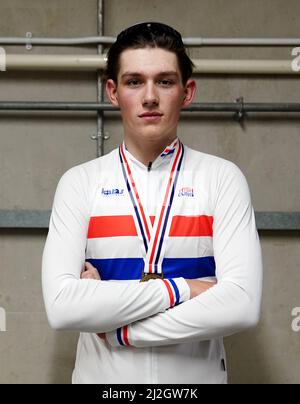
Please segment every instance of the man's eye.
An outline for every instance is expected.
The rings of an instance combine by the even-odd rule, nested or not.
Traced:
[[[160,84],[163,86],[170,86],[174,83],[170,80],[166,80],[166,79],[164,80],[160,80],[159,83]]]
[[[127,83],[128,86],[132,86],[132,87],[136,86],[140,84],[140,81],[135,79],[131,80],[130,79]]]

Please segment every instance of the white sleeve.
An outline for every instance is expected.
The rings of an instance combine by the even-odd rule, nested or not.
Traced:
[[[193,341],[207,340],[232,334],[257,324],[259,319],[262,287],[262,266],[260,245],[255,224],[255,219],[247,183],[243,175],[235,165],[228,163],[220,174],[216,187],[216,197],[214,201],[214,215],[213,236],[214,256],[216,264],[216,272],[217,284],[202,294],[176,307],[147,319],[142,320],[129,325],[125,328],[128,344],[137,347],[167,345]],[[114,346],[125,345],[120,343],[120,337],[124,331],[124,327],[117,331],[106,334],[108,343]]]
[[[63,329],[76,330],[84,332],[106,332],[166,310],[171,304],[170,287],[162,280],[153,280],[145,283],[100,281],[89,279],[80,279],[80,275],[84,267],[85,259],[86,240],[89,220],[89,197],[88,175],[84,169],[79,166],[66,172],[61,179],[56,190],[47,239],[44,249],[42,267],[42,281],[44,300],[47,314],[51,326],[56,329]],[[175,278],[173,284],[177,290],[177,304],[189,299],[189,288],[184,278]]]

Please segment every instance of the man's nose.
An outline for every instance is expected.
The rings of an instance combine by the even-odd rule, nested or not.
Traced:
[[[143,105],[146,106],[156,106],[159,104],[159,100],[158,96],[154,83],[150,82],[145,86],[145,91],[143,101]]]

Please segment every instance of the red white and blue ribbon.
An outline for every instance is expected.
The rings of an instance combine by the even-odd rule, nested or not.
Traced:
[[[130,165],[125,153],[125,147],[124,142],[119,149],[119,154],[125,181],[131,200],[134,210],[136,226],[144,247],[145,255],[145,262],[144,273],[162,273],[162,263],[165,250],[167,235],[168,235],[172,219],[171,210],[173,204],[176,186],[184,154],[184,148],[181,142],[176,139],[162,154],[173,154],[170,164],[171,168],[165,185],[165,189],[160,206],[159,214],[155,218],[154,224],[152,225],[149,216],[143,206],[135,183]]]
[[[168,155],[173,154],[176,148],[178,141],[178,139],[175,139],[169,146],[165,148],[165,149],[161,154],[161,155],[159,156],[164,157]]]

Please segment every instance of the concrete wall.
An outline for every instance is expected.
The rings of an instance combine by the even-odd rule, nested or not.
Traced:
[[[69,383],[74,360],[77,334],[50,331],[44,312],[40,282],[41,256],[46,235],[44,230],[0,230],[0,306],[6,310],[6,332],[0,332],[0,383]],[[248,178],[255,211],[300,211],[300,202],[298,174],[300,167],[298,155],[300,147],[299,115],[249,115],[242,127],[227,114],[193,114],[184,114],[178,134],[185,143],[196,149],[221,156],[237,163]],[[0,209],[50,209],[57,181],[69,167],[94,158],[96,154],[96,146],[89,138],[96,130],[96,117],[94,113],[2,112],[0,118]],[[226,339],[230,382],[235,383],[300,383],[300,335],[291,329],[291,309],[300,305],[299,287],[300,275],[298,264],[300,260],[299,233],[263,232],[261,236],[265,273],[262,320],[258,328]],[[151,0],[106,0],[105,5],[105,35],[115,35],[126,26],[147,19],[169,23],[182,32],[183,36],[226,37],[300,37],[299,28],[300,3],[296,0],[242,0],[171,0],[167,1]],[[0,36],[23,36],[30,30],[34,36],[57,37],[97,35],[97,0],[54,0],[50,2],[43,0],[0,0]],[[0,72],[0,101],[12,100],[53,101],[96,101],[96,73],[14,72]],[[197,76],[198,87],[197,102],[232,101],[242,95],[248,102],[299,102],[300,86],[299,77],[269,76],[211,76]],[[291,47],[267,48],[192,48],[189,53],[196,58],[291,59]],[[119,116],[107,112],[104,126],[110,137],[105,146],[106,153],[120,142],[122,134]],[[96,54],[96,47],[48,47],[34,46],[30,53]],[[7,53],[28,53],[24,46],[5,46]]]

